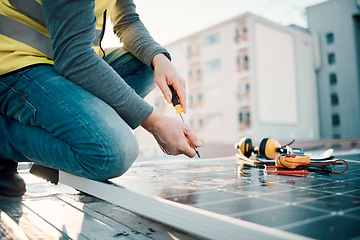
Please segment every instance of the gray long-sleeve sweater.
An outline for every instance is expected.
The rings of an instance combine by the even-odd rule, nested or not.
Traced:
[[[135,92],[101,57],[96,54],[92,48],[92,43],[95,37],[95,26],[96,18],[94,12],[95,0],[42,0],[43,12],[52,42],[54,67],[57,72],[78,85],[82,87],[109,104],[130,127],[134,129],[147,119],[153,109],[150,105],[139,96]],[[166,50],[153,40],[138,16],[135,5],[132,0],[118,0],[111,16],[114,27],[114,31],[123,43],[125,48],[147,65],[152,68],[152,60],[155,55],[159,53],[163,53],[170,58],[169,54]]]

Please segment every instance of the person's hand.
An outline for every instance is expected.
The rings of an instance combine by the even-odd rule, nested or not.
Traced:
[[[168,86],[173,86],[173,87],[179,98],[182,107],[186,114],[186,102],[185,85],[185,81],[180,76],[173,65],[170,61],[164,54],[161,53],[156,55],[153,59],[154,73],[154,81],[161,91],[166,101],[169,103],[171,102],[172,94]]]
[[[189,127],[189,126],[175,119],[166,116],[161,114],[154,110],[152,114],[142,123],[142,127],[143,127],[152,134],[158,143],[163,152],[170,155],[175,155],[184,154],[189,157],[194,157],[196,153],[193,147],[200,147],[201,145],[195,134]]]

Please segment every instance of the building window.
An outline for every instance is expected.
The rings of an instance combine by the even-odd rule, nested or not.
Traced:
[[[247,30],[244,26],[242,29],[236,28],[235,31],[235,42],[238,43],[247,41]]]
[[[196,94],[189,95],[188,100],[188,104],[190,108],[195,108],[202,107],[203,105],[203,95],[200,93]]]
[[[203,127],[204,124],[203,119],[200,118],[198,121],[198,123],[199,127]]]
[[[329,81],[331,86],[338,84],[337,83],[337,77],[336,73],[330,73],[329,76]]]
[[[245,87],[245,91],[244,95],[245,99],[249,100],[250,98],[250,84],[248,83],[246,83]]]
[[[241,36],[240,31],[237,27],[235,30],[235,42],[238,43],[241,41]]]
[[[236,59],[236,61],[237,71],[241,72],[243,70],[243,66],[241,64],[241,56],[237,56]]]
[[[333,44],[334,42],[334,34],[332,33],[328,33],[327,32],[326,37],[327,44]]]
[[[247,83],[245,86],[245,90],[247,94],[248,93],[250,92],[250,84]]]
[[[188,71],[188,83],[193,83],[202,81],[201,80],[201,70],[196,67],[194,67]]]
[[[239,123],[242,123],[243,121],[243,114],[240,112],[238,116]]]
[[[329,53],[328,56],[328,64],[331,65],[335,64],[336,60],[335,57],[335,53]]]
[[[204,39],[204,45],[207,46],[215,44],[219,42],[220,42],[220,33],[215,33],[213,34],[212,34],[208,36],[207,35]]]
[[[244,56],[244,66],[245,70],[248,70],[248,56]]]
[[[249,59],[247,55],[241,56],[243,55],[238,55],[236,58],[237,71],[240,72],[244,70],[249,70]]]
[[[238,116],[239,126],[239,130],[243,130],[248,129],[251,127],[251,123],[250,114],[248,111],[249,110],[241,110],[243,111],[239,112]]]
[[[248,128],[250,127],[251,123],[250,113],[248,112],[246,115],[246,124]]]
[[[333,106],[337,106],[339,103],[339,101],[337,93],[332,93],[331,96],[331,105]]]
[[[219,70],[221,67],[221,61],[218,59],[211,61],[206,63],[205,66],[205,71],[210,72],[208,71],[212,71]]]
[[[334,127],[339,126],[340,126],[340,118],[339,114],[333,114],[332,117],[332,124]]]
[[[236,60],[237,65],[241,65],[241,56],[238,56],[237,55]]]
[[[243,30],[243,34],[246,34],[247,32],[247,30],[244,26]]]
[[[201,79],[201,75],[202,75],[201,69],[197,69],[196,72],[196,73],[199,78],[200,79]]]
[[[189,45],[187,48],[187,57],[189,58],[193,57],[198,56],[201,54],[201,50],[199,44],[191,44],[193,45]]]

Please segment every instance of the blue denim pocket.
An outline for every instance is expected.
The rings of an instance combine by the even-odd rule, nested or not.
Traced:
[[[10,118],[15,119],[24,124],[29,125],[36,125],[36,109],[27,99],[27,92],[20,92],[16,90],[10,86],[6,86],[4,83],[0,82],[0,114],[1,114]]]

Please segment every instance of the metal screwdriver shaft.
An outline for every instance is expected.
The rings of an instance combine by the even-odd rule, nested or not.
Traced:
[[[172,93],[172,100],[171,100],[173,105],[175,109],[175,113],[180,115],[182,122],[185,123],[183,116],[184,110],[181,106],[180,103],[179,99],[173,87],[171,86],[169,86],[170,89]],[[194,150],[195,150],[198,157],[200,158],[200,155],[196,147],[194,145]]]
[[[183,114],[181,113],[179,113],[179,114],[181,118],[183,123],[184,122],[185,123],[183,116]]]

